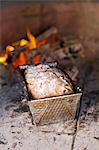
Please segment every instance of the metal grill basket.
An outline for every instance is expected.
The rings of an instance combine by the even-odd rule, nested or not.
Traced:
[[[75,117],[76,112],[79,102],[80,98],[82,94],[83,93],[78,93],[76,94],[66,95],[55,97],[43,99],[34,100],[28,101],[28,104],[30,108],[30,110],[32,114],[33,120],[36,125],[43,125],[47,124],[54,123],[62,121],[73,120]]]

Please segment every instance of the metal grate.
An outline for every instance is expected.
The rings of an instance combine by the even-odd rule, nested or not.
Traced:
[[[34,100],[28,101],[28,104],[30,108],[31,114],[32,112],[33,119],[36,125],[42,125],[46,124],[55,123],[60,121],[64,121],[71,120],[75,118],[76,111],[77,109],[77,105],[79,102],[81,95],[81,93],[76,94],[66,95],[62,96],[49,98],[44,99]]]

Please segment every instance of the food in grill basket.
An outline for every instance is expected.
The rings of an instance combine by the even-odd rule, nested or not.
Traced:
[[[74,93],[73,88],[72,82],[71,81],[68,75],[66,74],[58,68],[52,64],[40,64],[36,66],[30,65],[24,66],[20,66],[20,69],[25,69],[24,73],[29,93],[31,93],[32,97],[32,98],[36,99],[45,98],[51,97],[58,96],[66,94],[70,94]]]

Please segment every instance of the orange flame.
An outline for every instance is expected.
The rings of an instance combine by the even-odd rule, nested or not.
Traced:
[[[23,65],[27,63],[29,63],[27,64],[31,63],[31,59],[33,64],[37,64],[40,63],[41,58],[42,56],[41,52],[37,51],[38,52],[34,55],[36,56],[33,56],[33,49],[38,48],[46,44],[47,43],[53,42],[53,39],[55,42],[55,36],[53,37],[50,36],[50,37],[43,39],[39,41],[36,41],[36,39],[31,33],[28,29],[27,32],[27,36],[28,40],[22,39],[13,43],[10,45],[6,46],[6,52],[4,56],[0,56],[0,63],[5,64],[6,61],[9,56],[13,57],[13,56],[9,55],[10,53],[10,52],[14,51],[16,53],[15,51],[17,50],[17,54],[19,50],[19,54],[14,56],[17,58],[12,59],[14,58],[11,59],[13,60],[12,64],[14,67],[15,68],[16,68],[21,65]],[[22,46],[23,47],[25,48],[22,51],[20,50]]]
[[[36,38],[31,34],[29,30],[27,30],[27,36],[29,40],[29,48],[32,49],[36,48],[37,46],[36,42]]]
[[[12,63],[13,67],[16,68],[21,65],[22,65],[26,64],[26,60],[24,52],[21,52],[18,58],[15,59]]]
[[[7,46],[6,47],[6,53],[8,53],[14,50],[14,47],[9,45]]]
[[[39,64],[41,59],[41,53],[39,51],[33,58],[33,63],[35,64]]]
[[[43,46],[44,45],[48,43],[56,43],[54,42],[58,40],[58,39],[56,35],[52,35],[48,37],[37,42],[37,47]]]
[[[47,41],[48,40],[44,39],[38,42],[37,43],[37,47],[39,47],[47,43]]]

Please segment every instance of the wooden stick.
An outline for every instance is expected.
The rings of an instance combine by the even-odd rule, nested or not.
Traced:
[[[52,35],[55,34],[59,33],[58,32],[58,29],[56,27],[52,27],[50,28],[41,34],[37,37],[37,41],[39,41],[43,39],[47,38]]]

